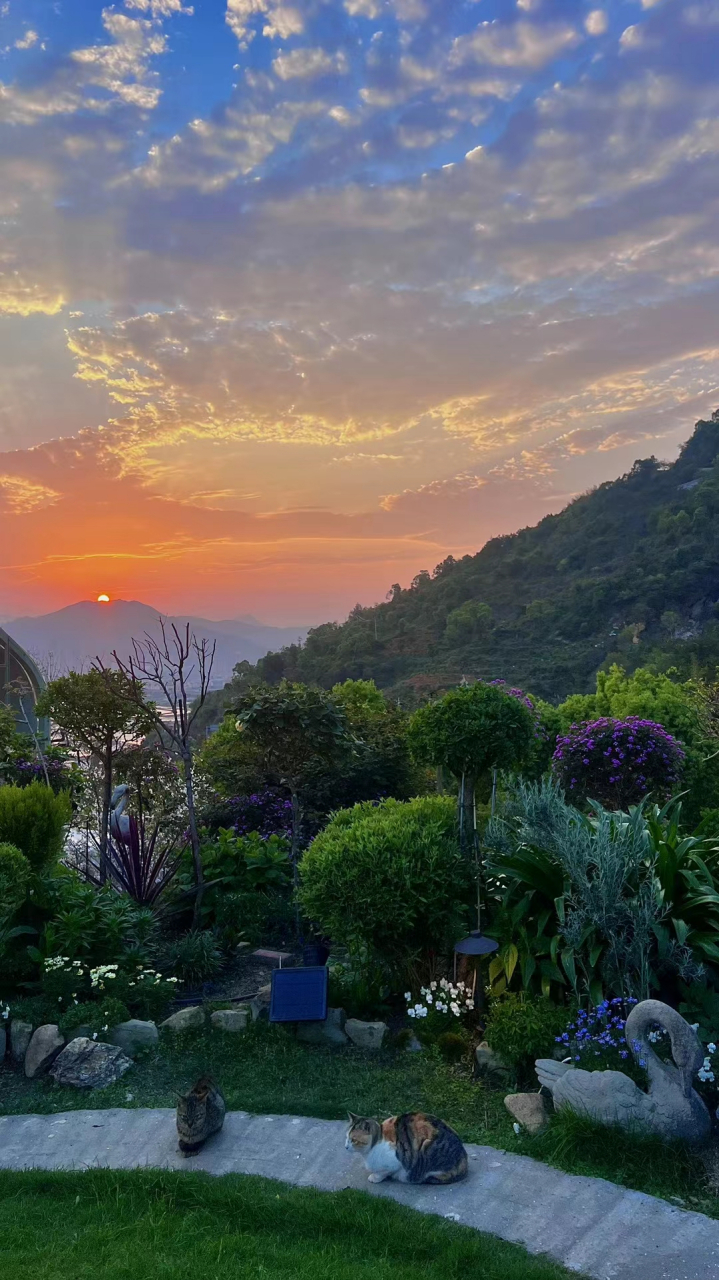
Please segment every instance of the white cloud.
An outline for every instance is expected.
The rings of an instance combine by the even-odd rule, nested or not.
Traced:
[[[303,33],[304,23],[302,15],[298,8],[281,0],[228,0],[225,20],[242,47],[254,38],[254,21],[261,16],[265,17],[262,33],[271,38],[285,39]]]
[[[151,61],[166,50],[166,39],[156,20],[138,19],[106,7],[102,12],[103,25],[111,39],[111,43],[90,45],[71,51],[67,61],[60,62],[54,76],[27,88],[0,83],[0,119],[12,124],[29,124],[45,117],[73,114],[82,109],[102,115],[107,114],[115,102],[151,111],[159,100],[162,91]],[[92,94],[95,89],[106,91],[102,97]]]
[[[641,47],[644,42],[645,38],[644,32],[642,26],[637,24],[633,24],[624,29],[621,35],[619,43],[622,49],[635,49]]]
[[[144,13],[150,13],[153,18],[158,19],[180,14],[192,16],[194,12],[193,6],[184,6],[181,0],[123,0],[127,8],[140,11]]]
[[[453,47],[452,62],[456,65],[474,61],[500,67],[538,69],[566,50],[576,45],[580,39],[578,33],[567,24],[552,23],[543,25],[521,21],[510,24],[503,24],[495,20],[481,23],[473,33],[456,38]]]
[[[273,69],[278,78],[284,81],[294,79],[310,79],[330,74],[346,74],[348,70],[347,58],[342,52],[330,54],[320,47],[302,47],[285,54],[278,55],[273,62]]]
[[[371,19],[379,17],[381,10],[380,0],[344,0],[344,6],[347,13],[351,16],[362,16]]]
[[[28,29],[25,34],[24,37],[20,38],[15,42],[14,47],[19,50],[24,50],[32,48],[37,43],[39,39],[38,33],[32,29]]]
[[[595,9],[588,14],[585,20],[585,29],[589,35],[598,36],[604,34],[608,28],[608,18],[606,12],[600,9]]]

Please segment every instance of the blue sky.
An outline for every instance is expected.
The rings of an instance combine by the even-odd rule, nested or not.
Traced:
[[[614,0],[606,4],[559,0],[284,0],[129,0],[109,6],[90,0],[8,0],[0,8],[0,545],[0,615],[47,608],[101,590],[219,614],[252,611],[283,622],[341,616],[355,601],[381,599],[388,585],[560,508],[571,496],[626,469],[638,455],[672,456],[695,422],[718,406],[719,0]]]

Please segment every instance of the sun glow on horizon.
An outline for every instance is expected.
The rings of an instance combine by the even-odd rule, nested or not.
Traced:
[[[98,603],[110,603],[110,597],[105,593],[101,593],[103,594],[98,595],[97,600]]]

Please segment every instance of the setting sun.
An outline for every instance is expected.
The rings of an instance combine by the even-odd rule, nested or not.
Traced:
[[[110,603],[110,597],[104,593],[97,596],[97,602],[102,603]]]

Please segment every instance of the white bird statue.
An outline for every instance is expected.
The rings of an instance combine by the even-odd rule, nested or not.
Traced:
[[[128,800],[129,790],[128,784],[120,784],[113,790],[110,802],[110,833],[113,838],[123,843],[129,843],[130,837],[130,816],[124,813]]]
[[[624,1032],[627,1046],[637,1060],[646,1065],[649,1082],[648,1092],[644,1092],[627,1075],[617,1071],[587,1071],[550,1059],[538,1059],[535,1064],[538,1079],[552,1094],[555,1110],[568,1109],[604,1124],[643,1131],[670,1140],[680,1140],[696,1145],[705,1141],[710,1134],[711,1120],[707,1108],[691,1084],[704,1059],[704,1050],[694,1030],[679,1013],[661,1001],[647,1000],[635,1005],[627,1019]],[[663,1062],[652,1048],[648,1033],[659,1025],[670,1037],[673,1062]]]

